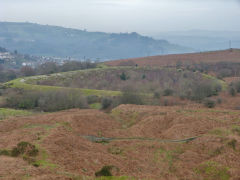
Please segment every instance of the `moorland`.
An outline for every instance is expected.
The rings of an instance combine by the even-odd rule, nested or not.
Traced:
[[[240,175],[239,166],[240,158],[240,67],[240,51],[236,49],[192,54],[160,56],[113,61],[86,66],[79,65],[77,69],[69,68],[63,71],[63,66],[54,66],[47,64],[41,67],[41,72],[37,69],[32,69],[35,73],[26,75],[20,73],[18,78],[1,84],[0,113],[0,177],[4,179],[125,179],[196,179],[223,180],[238,179]]]

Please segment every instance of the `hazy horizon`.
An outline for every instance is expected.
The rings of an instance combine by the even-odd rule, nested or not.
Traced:
[[[240,31],[240,24],[236,22],[236,18],[240,16],[240,3],[236,0],[205,0],[201,1],[193,0],[132,0],[90,0],[86,1],[82,0],[44,0],[40,1],[32,0],[9,0],[8,1],[0,0],[0,7],[1,11],[0,16],[0,21],[17,22],[27,22],[60,26],[69,28],[84,29],[91,31],[114,32],[137,32],[146,35],[151,35],[159,32],[174,31],[202,30],[235,31]]]

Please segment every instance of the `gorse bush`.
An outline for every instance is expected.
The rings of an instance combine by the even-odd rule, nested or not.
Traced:
[[[126,72],[122,72],[121,76],[120,74],[120,79],[122,80],[126,80],[130,78],[124,73]]]
[[[117,167],[113,166],[104,166],[101,170],[95,173],[96,178],[97,177],[106,176],[113,176],[113,171],[114,171],[118,172],[119,170]]]
[[[174,92],[173,90],[168,88],[169,89],[165,89],[163,92],[163,96],[172,96]]]
[[[0,150],[0,157],[1,155],[5,156],[18,157],[22,157],[24,161],[27,161],[28,163],[33,165],[36,166],[36,157],[38,156],[39,152],[39,151],[36,146],[28,142],[21,141],[23,142],[18,143],[16,147],[14,147],[10,150]]]
[[[204,102],[205,107],[212,108],[214,108],[216,104],[216,102],[215,101],[210,99],[206,99]]]
[[[232,82],[229,87],[229,91],[228,89],[230,95],[233,96],[234,96],[238,93],[240,93],[240,81],[236,81],[238,82]]]
[[[113,101],[111,98],[103,98],[101,102],[102,109],[106,109],[110,107],[112,105]]]
[[[32,143],[26,142],[21,142],[19,143],[18,143],[16,147],[13,148],[11,152],[11,156],[16,157],[20,155],[23,155],[24,154],[28,156],[37,156],[39,152],[35,145],[30,144]]]

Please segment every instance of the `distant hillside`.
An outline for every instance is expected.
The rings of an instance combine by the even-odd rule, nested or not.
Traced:
[[[193,53],[183,54],[167,55],[163,55],[146,57],[138,58],[126,59],[111,61],[105,62],[105,64],[112,66],[132,65],[136,65],[137,64],[140,66],[174,66],[179,63],[186,63],[190,64],[195,63],[208,63],[229,62],[240,62],[240,49],[230,49],[232,50],[214,51],[207,52]]]
[[[148,37],[142,36],[136,33],[123,33],[117,34],[113,33],[91,32],[80,30],[53,26],[28,23],[20,23],[0,22],[0,46],[4,47],[12,51],[16,49],[20,52],[35,55],[39,55],[63,57],[68,56],[81,59],[86,58],[106,60],[107,59],[114,59],[138,57],[161,54],[167,54],[191,52],[191,49],[172,44],[165,40],[158,40]]]
[[[159,39],[166,39],[171,42],[174,43],[184,46],[186,46],[191,47],[200,51],[219,50],[229,48],[229,41],[231,41],[231,47],[234,48],[240,48],[240,32],[238,31],[217,31],[197,30],[192,30],[190,31],[185,31],[165,32],[160,32],[152,35],[154,38]]]

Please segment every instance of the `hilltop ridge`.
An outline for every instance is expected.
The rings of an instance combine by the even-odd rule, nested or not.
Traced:
[[[12,51],[16,49],[20,52],[35,55],[53,56],[64,57],[68,56],[79,59],[84,59],[86,58],[103,60],[112,59],[128,58],[145,56],[149,55],[166,54],[192,52],[193,50],[189,48],[182,47],[178,45],[172,44],[165,40],[156,40],[150,37],[143,36],[135,32],[131,33],[119,33],[89,32],[85,30],[81,30],[47,25],[28,23],[0,22],[0,45]]]

